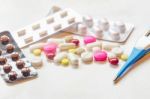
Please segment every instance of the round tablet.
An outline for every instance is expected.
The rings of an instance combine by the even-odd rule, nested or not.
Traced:
[[[93,54],[89,52],[83,52],[81,55],[81,59],[84,63],[88,63],[93,61]]]
[[[43,62],[41,58],[35,58],[31,60],[31,62],[32,66],[36,68],[37,67],[41,67],[43,64]]]
[[[103,31],[107,31],[109,28],[109,23],[107,19],[105,18],[102,19],[98,21],[99,26]]]
[[[127,61],[128,57],[128,55],[126,54],[122,54],[120,58],[122,59],[120,60]]]
[[[13,52],[15,48],[14,45],[10,44],[9,43],[6,47],[7,54],[8,53],[12,53]]]
[[[119,40],[120,39],[120,35],[119,32],[116,31],[112,29],[111,28],[109,32],[111,37],[113,40]]]
[[[17,73],[14,71],[10,71],[12,72],[9,72],[8,76],[10,81],[15,81],[17,78]]]
[[[111,49],[113,50],[111,52],[115,54],[116,56],[120,57],[122,55],[123,51],[120,47],[116,47]]]
[[[3,69],[5,73],[9,73],[12,69],[12,66],[8,64],[7,64],[3,66]]]
[[[35,56],[40,56],[42,51],[40,50],[42,49],[35,49],[34,48],[33,53]]]
[[[117,21],[115,24],[116,28],[119,33],[125,33],[126,29],[126,27],[124,23],[120,21]]]
[[[94,53],[94,57],[95,61],[106,61],[107,57],[107,53],[104,51],[98,51]]]
[[[0,37],[0,40],[3,45],[4,45],[8,44],[10,39],[9,38],[8,36],[4,35]]]
[[[61,64],[65,66],[67,66],[69,64],[69,60],[66,58],[65,58],[61,60]]]
[[[6,58],[1,56],[0,59],[0,65],[2,65],[6,64],[7,60]]]
[[[21,72],[24,77],[30,76],[30,69],[31,68],[25,67],[21,69]]]
[[[22,69],[25,65],[25,62],[22,60],[18,60],[16,63],[16,65],[18,69]]]
[[[95,34],[98,38],[102,38],[103,36],[103,30],[98,27],[94,26],[96,27],[93,27],[93,32],[94,30]]]
[[[13,61],[17,61],[20,57],[18,52],[15,52],[11,54],[11,58]]]
[[[117,58],[108,58],[109,63],[113,65],[118,65],[119,61],[119,59]]]

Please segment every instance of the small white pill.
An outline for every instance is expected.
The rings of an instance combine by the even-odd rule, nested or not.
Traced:
[[[59,39],[51,38],[47,40],[47,43],[54,43],[58,45],[65,42],[63,39]]]
[[[114,53],[110,52],[108,54],[108,58],[116,58],[117,57]]]
[[[82,62],[87,63],[89,63],[93,61],[93,54],[89,52],[85,52],[81,54],[81,58]]]
[[[123,54],[123,50],[119,47],[115,47],[111,49],[113,50],[111,52],[115,54],[115,55],[119,57]]]
[[[38,49],[42,49],[45,44],[46,43],[36,43],[38,44],[31,45],[30,44],[29,49],[32,54],[33,50]]]
[[[119,47],[119,44],[108,42],[103,42],[102,47],[102,49],[107,51],[111,51],[111,49],[115,47]]]
[[[80,47],[76,49],[76,54],[79,55],[81,55],[84,51],[85,53],[85,49],[81,47]]]
[[[86,25],[82,24],[78,24],[78,33],[85,35],[87,33],[87,29]]]
[[[99,26],[95,26],[94,25],[93,30],[95,33],[95,34],[98,38],[102,38],[103,36],[103,30],[98,27]]]
[[[55,26],[54,24],[54,29],[55,31],[61,29],[61,24],[56,24]]]
[[[77,67],[79,64],[78,56],[72,53],[69,53],[68,56],[69,59],[71,64],[74,68],[78,68]]]
[[[88,51],[92,51],[92,48],[95,47],[99,47],[101,50],[102,44],[102,42],[95,42],[91,43],[88,43],[86,46],[86,47]]]
[[[39,67],[41,67],[43,64],[43,62],[41,58],[34,58],[32,59],[31,60],[31,65],[36,68]]]
[[[120,39],[120,35],[119,32],[115,31],[114,29],[110,29],[109,33],[110,33],[111,38],[114,40],[119,40]]]
[[[41,37],[47,36],[48,34],[46,30],[39,33],[40,38]]]
[[[58,53],[54,58],[54,62],[58,64],[60,64],[60,63],[63,58],[67,58],[67,52],[60,52],[62,53]]]
[[[40,28],[40,24],[36,24],[31,27],[33,28],[31,29],[36,30]]]
[[[26,30],[24,29],[22,30],[21,30],[17,32],[18,34],[18,36],[24,36],[26,34]]]
[[[126,29],[126,27],[124,23],[120,21],[118,21],[115,23],[116,29],[119,33],[125,33]]]
[[[92,27],[93,25],[93,18],[90,16],[85,16],[83,17],[84,23],[85,23],[87,27]]]
[[[60,45],[59,43],[59,48],[62,52],[62,50],[67,50],[76,48],[76,45],[73,43],[62,43]]]
[[[102,49],[99,47],[93,47],[92,50],[94,52],[100,51]]]
[[[28,37],[24,39],[25,43],[29,43],[33,41],[33,37],[31,36],[29,37]]]
[[[52,14],[57,12],[61,10],[61,8],[57,6],[54,5],[51,9],[52,10],[50,10]]]
[[[99,27],[105,31],[107,31],[109,28],[109,23],[107,19],[105,18],[102,19],[98,21]]]

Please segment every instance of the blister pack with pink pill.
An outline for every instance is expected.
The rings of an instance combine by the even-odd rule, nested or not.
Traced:
[[[37,77],[38,73],[37,72],[33,67],[26,57],[25,56],[21,50],[18,46],[14,39],[10,33],[11,32],[5,31],[4,31],[0,33],[0,74],[5,81],[10,83],[15,82],[19,80],[30,78]]]
[[[78,28],[76,33],[75,31],[74,33],[82,36],[89,35],[95,36],[98,39],[108,41],[120,43],[125,42],[130,35],[133,31],[134,29],[134,25],[120,21],[112,21],[105,18],[99,19],[100,20],[96,19],[95,19],[89,16],[85,16],[84,18],[83,16],[83,22],[80,24],[78,24]]]

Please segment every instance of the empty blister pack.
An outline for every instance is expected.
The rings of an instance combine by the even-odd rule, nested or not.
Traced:
[[[7,31],[5,31],[0,33],[0,73],[3,78],[6,82],[14,82],[18,80],[27,78],[36,77],[37,75],[37,71],[33,68],[31,64],[26,58],[23,53],[20,49],[10,33]]]
[[[57,33],[68,28],[73,27],[74,27],[75,31],[76,29],[76,25],[80,22],[82,21],[82,17],[77,13],[70,9],[65,9],[58,11],[55,13],[46,17],[46,18],[41,19],[41,20],[30,25],[16,31],[12,33],[13,36],[18,44],[19,47],[21,48],[38,41],[44,39],[44,38],[56,33]]]
[[[85,16],[87,17],[83,17],[83,22],[80,24],[78,24],[78,31],[73,33],[84,36],[86,35],[90,35],[94,36],[98,39],[104,40],[107,41],[116,42],[121,43],[126,41],[129,36],[132,32],[134,28],[134,25],[127,23],[126,23],[119,21],[114,22],[106,19],[107,18],[103,18],[99,20],[93,18],[89,16]]]

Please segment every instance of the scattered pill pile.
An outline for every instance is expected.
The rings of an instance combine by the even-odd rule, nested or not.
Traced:
[[[128,58],[127,54],[123,53],[123,51],[119,44],[109,42],[105,42],[97,41],[95,37],[93,36],[88,36],[90,35],[83,37],[83,40],[79,40],[79,39],[72,36],[67,36],[63,38],[65,39],[56,39],[52,38],[48,39],[46,43],[38,43],[30,46],[29,48],[31,53],[36,56],[40,56],[41,54],[41,52],[43,52],[47,58],[47,59],[52,60],[55,64],[65,66],[65,67],[69,65],[70,64],[73,68],[77,68],[79,65],[79,61],[81,60],[84,64],[95,62],[104,62],[108,61],[111,65],[116,65],[116,67],[119,63],[119,60],[126,61]],[[35,59],[32,63],[32,60],[31,62],[36,68],[36,65],[39,66],[39,64],[43,64],[41,60],[36,61]]]

